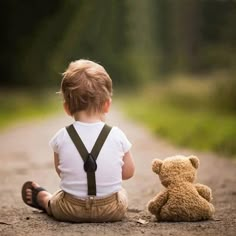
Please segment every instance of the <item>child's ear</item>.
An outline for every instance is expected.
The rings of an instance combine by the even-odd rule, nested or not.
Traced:
[[[106,101],[104,105],[103,110],[104,113],[108,113],[109,112],[112,101],[112,99],[110,98],[107,100]]]

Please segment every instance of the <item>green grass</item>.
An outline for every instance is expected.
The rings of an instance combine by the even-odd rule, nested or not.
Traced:
[[[214,100],[212,97],[214,87],[211,81],[206,81],[179,80],[168,82],[164,84],[156,84],[147,87],[136,93],[123,96],[120,101],[124,109],[129,116],[143,123],[156,134],[163,137],[180,146],[192,148],[198,150],[205,150],[214,152],[229,156],[236,156],[236,114],[231,112],[226,112],[219,109],[218,105],[211,104]]]
[[[1,89],[0,94],[0,102],[1,106],[0,113],[0,128],[1,130],[19,122],[26,121],[34,119],[41,119],[45,117],[58,111],[61,107],[60,98],[56,95],[54,91],[41,91],[33,90],[29,91],[25,90],[13,90],[15,91],[5,90]]]

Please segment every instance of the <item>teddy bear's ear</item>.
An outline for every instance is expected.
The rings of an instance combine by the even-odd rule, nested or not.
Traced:
[[[195,169],[197,169],[200,163],[199,159],[195,156],[190,156],[189,159]]]
[[[154,159],[152,162],[152,171],[156,173],[157,174],[159,174],[161,169],[162,163],[163,163],[162,160],[158,159]]]

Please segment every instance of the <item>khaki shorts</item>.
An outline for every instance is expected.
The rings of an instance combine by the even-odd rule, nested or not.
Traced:
[[[116,193],[104,198],[89,197],[85,199],[78,199],[67,193],[61,190],[57,192],[52,196],[49,206],[49,210],[54,218],[60,221],[75,222],[109,222],[120,221],[124,217],[127,210],[128,205],[128,201],[126,192],[123,188],[120,192]]]

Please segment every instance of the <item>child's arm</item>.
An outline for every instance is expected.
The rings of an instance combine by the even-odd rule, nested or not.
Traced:
[[[124,163],[122,167],[122,179],[125,180],[129,179],[130,178],[134,175],[135,169],[135,167],[133,159],[131,154],[129,150],[127,153],[126,152],[123,158],[123,161]]]
[[[55,151],[54,154],[54,164],[56,171],[60,178],[60,171],[58,167],[59,165],[59,156]]]

